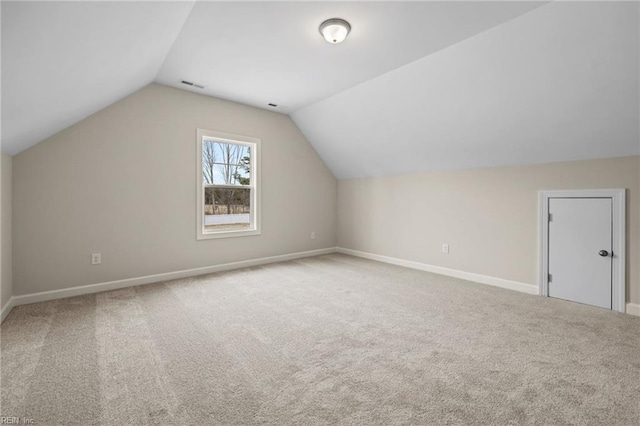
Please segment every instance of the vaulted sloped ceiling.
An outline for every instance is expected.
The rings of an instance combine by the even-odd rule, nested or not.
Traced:
[[[338,178],[346,178],[639,154],[640,3],[629,2],[200,2],[2,2],[2,150],[14,155],[153,81],[270,110],[268,102],[279,105],[273,110],[290,115]],[[335,16],[350,20],[353,30],[345,44],[328,45],[316,30],[321,21]],[[202,90],[183,85],[181,79],[205,86]]]
[[[21,2],[2,2],[2,150],[13,155],[69,126],[153,81],[180,88],[265,108],[269,102],[278,104],[277,112],[289,113],[467,38],[540,6],[539,2],[204,2]],[[349,39],[341,45],[328,45],[318,33],[318,26],[324,20],[337,16],[348,19],[354,27]],[[201,90],[181,85],[180,80],[189,80],[206,87]]]
[[[179,32],[192,7],[192,2],[116,2],[8,2],[2,1],[2,151],[14,154],[81,120],[152,82]]]
[[[541,5],[533,2],[426,2],[198,2],[175,43],[158,75],[157,82],[179,88],[182,79],[196,82],[206,87],[200,92],[264,108],[270,103],[278,104],[276,111],[289,113],[461,41]],[[352,32],[342,45],[329,45],[320,35],[318,29],[320,23],[336,16],[350,21]]]
[[[639,98],[640,61],[638,3],[585,2],[577,3],[560,2],[549,4],[474,37],[302,109],[292,114],[294,120],[338,178],[407,174],[430,171],[565,161],[635,155],[640,153],[639,123],[640,119]]]

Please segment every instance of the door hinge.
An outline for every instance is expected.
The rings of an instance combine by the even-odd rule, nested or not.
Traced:
[[[552,214],[550,212],[548,215],[548,222],[552,222],[553,218]]]
[[[552,274],[548,274],[548,282],[551,283],[552,281]]]

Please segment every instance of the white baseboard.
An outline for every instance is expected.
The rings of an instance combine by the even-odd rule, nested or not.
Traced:
[[[499,278],[472,273],[431,265],[423,263],[396,258],[365,252],[338,247],[337,252],[405,267],[439,274],[502,288],[513,290],[535,295],[539,294],[538,286]]]
[[[2,308],[0,312],[0,324],[5,319],[8,314],[15,305],[15,300],[13,296],[12,296]]]
[[[153,283],[201,275],[267,264],[332,253],[336,252],[336,247],[307,251],[248,260],[178,271],[144,276],[74,287],[64,289],[14,296],[10,299],[2,310],[2,321],[11,309],[16,306],[100,292]]]
[[[626,306],[626,313],[632,315],[636,316],[640,316],[640,304],[631,303],[627,303]]]
[[[11,297],[3,307],[0,313],[0,323],[4,320],[13,307],[28,304],[106,291],[188,277],[285,261],[337,252],[396,265],[458,278],[498,287],[538,295],[538,287],[534,285],[431,265],[422,263],[339,247],[333,248],[328,248],[268,257],[204,267],[132,278],[44,292],[15,296]],[[626,313],[631,315],[640,316],[640,304],[626,303]]]
[[[538,286],[494,277],[445,268],[422,263],[365,252],[345,248],[337,247],[336,252],[396,265],[458,278],[498,287],[522,292],[535,295],[539,295]],[[626,303],[626,313],[630,315],[640,316],[640,304]]]

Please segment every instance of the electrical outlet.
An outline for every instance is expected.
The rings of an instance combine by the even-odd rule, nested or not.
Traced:
[[[448,255],[449,251],[449,245],[447,244],[443,244],[442,247],[442,251],[443,253],[447,253]]]
[[[97,265],[101,264],[101,253],[92,253],[91,256],[91,264],[93,265]]]
[[[313,233],[312,231],[310,237],[313,241],[314,240],[316,239],[316,235],[315,231]]]

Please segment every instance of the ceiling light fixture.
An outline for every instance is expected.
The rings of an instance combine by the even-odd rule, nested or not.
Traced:
[[[334,44],[340,43],[344,41],[349,33],[351,29],[350,24],[346,21],[342,19],[338,18],[333,18],[325,21],[320,25],[319,30],[321,34],[327,42]]]

